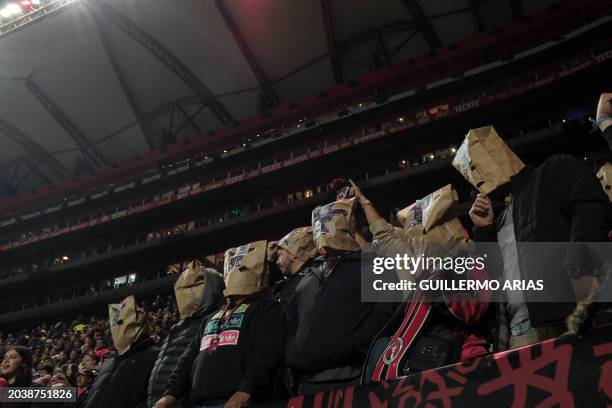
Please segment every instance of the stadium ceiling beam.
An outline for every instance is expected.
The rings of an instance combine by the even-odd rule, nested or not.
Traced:
[[[409,13],[417,23],[419,30],[428,44],[431,50],[442,47],[442,42],[421,7],[416,0],[402,0],[402,2]]]
[[[338,84],[342,82],[343,78],[343,71],[338,49],[334,34],[334,26],[331,8],[331,0],[321,0],[321,7],[323,22],[328,50],[328,54],[330,59],[335,83]]]
[[[149,121],[143,114],[139,107],[119,64],[116,56],[109,42],[103,22],[100,19],[96,14],[91,13],[95,27],[109,62],[117,79],[121,89],[133,113],[138,120],[138,123],[145,138],[149,149],[155,148],[152,128]]]
[[[60,162],[50,153],[39,145],[27,135],[2,118],[0,118],[0,132],[13,141],[18,144],[39,161],[44,164],[61,178],[64,179],[70,176],[71,174],[70,170]]]
[[[116,10],[109,4],[103,0],[83,0],[83,3],[90,8],[93,12],[106,19],[148,51],[156,58],[167,67],[189,87],[213,112],[224,125],[239,123],[236,120],[203,82],[180,60],[159,42],[143,29],[137,25],[131,20]]]
[[[200,129],[194,121],[194,120],[197,116],[202,110],[202,108],[198,109],[194,114],[190,116],[185,110],[183,106],[179,106],[178,108],[179,110],[185,118],[186,120],[186,124],[188,124],[192,126],[197,133],[202,133],[201,129]],[[175,134],[177,136],[184,127],[183,125]]]
[[[43,91],[30,77],[25,80],[25,86],[71,138],[77,145],[83,157],[92,168],[98,167],[102,164],[108,165],[109,161],[105,158],[76,125]]]
[[[525,17],[524,9],[522,4],[522,0],[508,0],[510,1],[510,5],[513,17],[516,20],[523,20]]]
[[[471,7],[473,20],[477,31],[481,32],[485,31],[485,28],[484,21],[481,14],[479,10],[480,5],[477,0],[468,0],[469,3]]]
[[[349,38],[339,43],[337,47],[340,53],[342,53],[349,49],[369,40],[375,39],[380,31],[384,34],[411,31],[418,28],[418,24],[412,19],[408,20],[403,20],[387,24],[367,30]]]
[[[275,106],[281,105],[281,101],[263,70],[255,57],[253,53],[232,17],[231,14],[224,4],[223,0],[215,0],[216,6],[221,16],[248,64],[251,70],[255,76],[266,98]]]
[[[178,106],[189,105],[201,104],[202,102],[200,97],[193,95],[195,96],[190,96],[182,97],[172,101],[163,104],[159,106],[144,114],[148,119],[153,119],[162,114],[168,111],[171,111]]]
[[[377,34],[377,40],[378,48],[382,51],[385,62],[389,68],[392,66],[392,61],[391,56],[384,40],[384,36],[380,30]]]

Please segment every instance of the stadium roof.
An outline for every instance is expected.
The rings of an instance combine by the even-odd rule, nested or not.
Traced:
[[[181,140],[192,135],[231,124],[269,108],[324,89],[378,68],[394,64],[437,48],[446,47],[477,32],[498,27],[550,5],[552,0],[248,0],[41,0],[41,9],[9,21],[0,30],[0,179],[5,195],[57,182],[74,174],[76,168],[85,169],[129,159],[165,141]],[[21,1],[3,1],[2,8]]]

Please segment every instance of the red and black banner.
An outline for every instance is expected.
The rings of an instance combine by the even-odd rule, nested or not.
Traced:
[[[454,365],[426,371],[396,380],[357,386],[300,397],[281,402],[276,406],[290,408],[340,408],[363,407],[381,408],[404,407],[468,407],[481,406],[489,408],[522,407],[612,407],[612,325],[596,330],[580,338],[568,335],[511,351],[490,355]]]

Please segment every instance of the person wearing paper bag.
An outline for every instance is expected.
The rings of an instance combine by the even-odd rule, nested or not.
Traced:
[[[316,208],[312,213],[313,238],[320,253],[321,267],[310,269],[298,285],[289,309],[289,328],[287,344],[287,361],[299,380],[298,393],[304,395],[358,383],[369,345],[377,333],[385,324],[395,308],[395,304],[361,302],[360,267],[360,248],[355,239],[356,227],[354,211],[355,198],[339,200]]]
[[[489,307],[491,295],[489,291],[467,292],[460,295],[456,293],[445,293],[441,301],[432,306],[430,297],[413,297],[415,291],[410,291],[406,300],[379,334],[370,348],[367,365],[362,379],[364,383],[374,381],[389,380],[418,371],[462,361],[489,353],[484,317]],[[375,242],[373,246],[379,255],[393,257],[397,255],[420,256],[454,256],[458,251],[465,252],[467,239],[461,222],[454,216],[454,205],[457,201],[457,194],[450,184],[439,189],[398,212],[397,218],[404,228],[395,228],[382,218],[372,203],[355,183],[351,182],[355,196],[364,210]],[[446,278],[440,271],[419,271],[411,275],[398,269],[398,278],[414,280]],[[485,270],[469,270],[462,278],[483,281],[488,278]],[[438,350],[438,356],[423,357],[419,350],[429,348]],[[427,310],[412,315],[410,310]],[[411,341],[405,336],[413,336]]]
[[[292,324],[289,313],[290,305],[297,288],[303,277],[309,273],[310,269],[318,267],[320,262],[314,260],[319,254],[313,236],[312,227],[295,228],[278,241],[274,243],[275,247],[275,253],[273,257],[278,268],[284,278],[275,284],[273,292],[281,304],[288,321],[288,327]],[[282,366],[278,373],[276,388],[281,396],[287,397],[296,394],[295,378],[284,360]]]
[[[111,360],[99,371],[89,393],[85,408],[130,407],[146,408],[147,392],[148,380],[159,351],[147,331],[146,313],[141,309],[137,308],[134,296],[129,296],[117,304],[110,304],[108,309],[112,339],[118,356]]]
[[[595,121],[596,125],[603,134],[604,138],[612,151],[612,93],[603,93],[600,97],[597,108],[596,120]]]
[[[198,334],[181,357],[169,380],[165,395],[156,403],[155,408],[173,407],[176,400],[190,388],[192,402],[199,407],[215,407],[236,408],[273,399],[272,387],[276,371],[282,356],[286,331],[285,317],[279,304],[269,289],[268,272],[266,257],[267,241],[257,241],[235,248],[228,249],[225,254],[224,273],[226,302],[221,308],[205,319]]]
[[[566,330],[564,320],[573,311],[575,297],[573,284],[580,281],[570,279],[570,274],[582,269],[577,260],[569,251],[565,259],[554,259],[555,265],[545,268],[529,268],[539,256],[538,251],[516,244],[527,242],[599,242],[608,240],[608,233],[612,226],[612,208],[592,172],[582,161],[567,155],[553,156],[537,167],[526,166],[503,141],[492,126],[470,130],[453,161],[453,166],[475,187],[480,191],[469,213],[475,226],[474,234],[477,241],[498,241],[500,250],[500,259],[503,264],[503,280],[541,280],[556,283],[550,287],[553,297],[561,301],[554,303],[536,302],[531,298],[532,294],[515,291],[507,292],[507,303],[502,303],[498,314],[496,348],[500,350],[518,347],[558,336]],[[544,271],[558,270],[554,277]],[[493,207],[494,202],[504,203],[497,208]]]
[[[612,163],[607,162],[599,169],[597,173],[597,177],[599,180],[604,191],[612,203]]]
[[[308,227],[296,228],[275,243],[276,247],[275,262],[282,275],[282,279],[275,284],[273,291],[283,307],[283,310],[287,313],[296,288],[303,277],[311,267],[315,265],[314,259],[320,255],[314,241],[312,227]]]
[[[164,341],[149,380],[148,395],[148,406],[152,407],[157,400],[161,398],[166,388],[169,377],[182,354],[197,334],[202,323],[206,316],[215,311],[222,305],[224,300],[223,291],[225,287],[222,275],[212,268],[206,268],[199,260],[193,260],[188,267],[179,277],[174,285],[175,296],[177,303],[181,320],[172,326],[168,335]],[[180,408],[195,407],[190,399],[190,393],[186,392],[184,396],[176,402],[176,406]]]

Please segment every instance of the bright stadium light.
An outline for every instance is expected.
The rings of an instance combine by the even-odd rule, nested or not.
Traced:
[[[22,9],[21,8],[18,4],[14,3],[10,3],[5,6],[2,10],[3,14],[1,15],[4,17],[11,17],[22,13]]]

